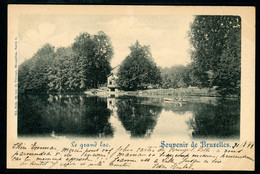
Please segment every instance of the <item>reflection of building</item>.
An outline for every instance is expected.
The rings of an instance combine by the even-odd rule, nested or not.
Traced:
[[[108,97],[107,100],[107,108],[112,111],[113,115],[114,113],[117,109],[116,104],[116,98]]]
[[[111,94],[116,94],[118,91],[118,86],[116,82],[116,81],[118,78],[117,74],[118,72],[119,66],[114,67],[111,71],[111,72],[107,77],[107,82],[108,92]]]

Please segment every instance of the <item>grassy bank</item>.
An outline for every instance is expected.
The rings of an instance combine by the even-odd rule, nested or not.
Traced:
[[[198,89],[200,88],[179,88],[177,89],[157,89],[141,91],[141,94],[144,95],[155,95],[172,96],[197,96],[212,97],[216,97],[220,95],[218,94],[217,94],[216,90],[208,88]]]
[[[186,88],[170,89],[153,89],[127,92],[126,93],[130,95],[148,96],[161,96],[165,97],[169,96],[180,97],[189,96],[206,97],[219,97],[220,95],[214,89],[206,88],[201,89],[194,87],[190,88]]]

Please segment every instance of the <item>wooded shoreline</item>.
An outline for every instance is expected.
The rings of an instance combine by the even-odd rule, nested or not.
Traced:
[[[218,92],[214,89],[210,88],[204,88],[200,89],[196,87],[191,87],[193,88],[187,88],[167,89],[149,89],[145,90],[129,91],[125,91],[119,90],[117,94],[115,95],[121,95],[119,96],[126,95],[134,96],[147,97],[178,97],[176,98],[185,97],[221,97],[221,95],[217,93]],[[26,92],[22,91],[24,92],[19,92],[19,94],[36,94],[34,93],[41,94],[67,94],[73,95],[82,94],[86,94],[83,92],[32,92]],[[239,98],[239,96],[237,95],[229,95],[231,96],[226,96],[226,98]],[[101,96],[101,95],[97,93],[98,94],[93,94],[93,96]],[[107,95],[110,95],[108,92]]]
[[[177,65],[170,67],[158,67],[152,56],[152,51],[149,45],[141,45],[138,40],[129,47],[130,52],[120,64],[113,68],[110,64],[114,54],[112,43],[109,36],[102,31],[93,35],[86,32],[79,34],[70,46],[57,48],[47,43],[35,53],[33,57],[24,62],[19,66],[18,73],[18,89],[27,92],[56,92],[60,93],[67,92],[80,92],[91,95],[105,95],[115,93],[130,95],[152,96],[159,95],[166,96],[170,95],[187,96],[208,96],[225,98],[226,97],[240,97],[241,85],[241,18],[234,16],[196,16],[190,27],[189,36],[192,51],[190,53],[191,62],[186,65]],[[98,90],[102,86],[106,86],[109,90]],[[126,91],[139,91],[137,92],[124,92]]]

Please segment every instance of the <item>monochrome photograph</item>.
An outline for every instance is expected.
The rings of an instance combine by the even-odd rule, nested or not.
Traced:
[[[18,136],[71,137],[106,137],[115,138],[119,137],[138,138],[168,137],[207,138],[239,138],[240,132],[240,98],[241,66],[241,20],[240,16],[216,15],[192,15],[152,16],[122,15],[118,16],[68,15],[53,15],[23,15],[19,16],[18,37],[19,42],[18,79]]]
[[[8,48],[7,119],[7,168],[26,169],[57,169],[168,170],[254,170],[255,160],[255,45],[255,9],[251,7],[162,6],[98,5],[9,5],[8,10]]]

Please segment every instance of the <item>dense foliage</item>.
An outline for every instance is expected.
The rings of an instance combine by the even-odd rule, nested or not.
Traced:
[[[32,58],[26,61],[19,66],[19,90],[26,90],[32,92],[44,92],[51,91],[55,92],[76,91],[83,91],[90,88],[95,88],[106,82],[106,77],[110,72],[110,61],[113,55],[113,49],[109,37],[103,32],[98,32],[98,35],[91,35],[87,33],[83,33],[78,36],[72,46],[66,48],[64,47],[58,48],[55,53],[54,47],[49,44],[44,45]]]
[[[223,96],[234,94],[240,95],[240,85],[241,63],[241,18],[238,16],[196,16],[191,26],[190,32],[189,34],[190,38],[190,42],[193,47],[191,52],[191,56],[193,63],[193,74],[198,78],[200,87],[211,87],[216,86],[216,90]]]
[[[162,88],[167,88],[165,89],[172,88],[184,88],[189,86],[190,84],[189,69],[186,67],[182,65],[177,65],[179,66],[173,66],[169,68],[167,67],[165,68],[161,68],[162,84]]]
[[[181,65],[168,68],[158,68],[153,59],[149,46],[141,46],[137,40],[135,44],[130,46],[130,53],[121,64],[119,69],[117,82],[121,89],[126,90],[134,90],[145,89],[149,87],[164,88],[185,88],[189,86],[196,86],[202,88],[215,88],[219,94],[224,97],[228,95],[240,95],[241,61],[241,20],[239,16],[196,16],[190,27],[189,35],[191,47],[191,56],[192,62],[186,66]],[[95,35],[91,35],[87,33],[83,33],[76,37],[74,42],[71,46],[58,48],[55,52],[54,47],[49,44],[45,45],[37,51],[33,57],[22,63],[19,67],[19,71],[18,75],[19,81],[19,90],[25,90],[35,92],[48,92],[46,91],[61,92],[84,91],[91,88],[96,88],[106,83],[107,77],[111,70],[110,61],[113,55],[113,49],[109,37],[103,32],[99,32]]]
[[[80,84],[81,88],[89,87],[93,88],[97,88],[99,84],[100,85],[106,82],[106,77],[110,72],[111,68],[110,65],[110,61],[112,57],[113,53],[113,49],[109,38],[104,32],[98,32],[98,35],[94,35],[92,36],[87,33],[84,33],[77,37],[75,42],[72,46],[72,48],[75,54],[77,63],[78,72],[82,77],[80,80]]]
[[[19,66],[19,73],[18,71],[19,79],[19,89],[26,89],[32,91],[36,91],[43,92],[48,90],[48,83],[50,82],[48,78],[48,74],[51,69],[52,64],[55,56],[54,47],[49,44],[45,44],[42,48],[39,49],[36,53],[31,59],[27,60]]]
[[[141,46],[137,40],[134,45],[130,46],[130,53],[125,59],[122,63],[118,72],[118,83],[121,88],[125,90],[131,90],[144,89],[148,87],[150,85],[155,85],[160,83],[161,81],[161,77],[159,68],[158,68],[153,60],[151,52],[149,47],[147,46]]]

